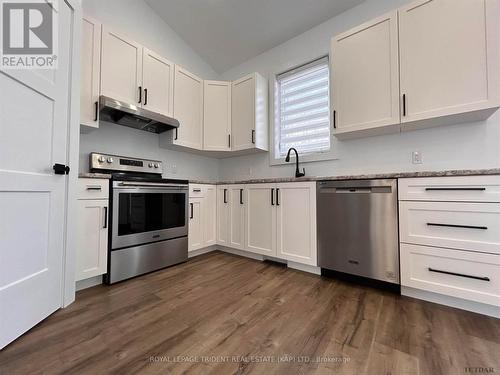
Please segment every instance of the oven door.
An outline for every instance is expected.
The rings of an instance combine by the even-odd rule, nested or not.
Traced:
[[[114,181],[113,185],[112,232],[112,250],[116,249],[165,240],[188,235],[188,187],[184,185],[137,182],[126,182]]]

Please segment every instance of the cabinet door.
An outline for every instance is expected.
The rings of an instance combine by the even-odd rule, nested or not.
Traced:
[[[88,18],[83,18],[82,25],[81,69],[80,108],[80,124],[94,128],[98,128],[99,124],[98,119],[98,103],[100,91],[99,86],[101,44],[101,23]]]
[[[230,220],[229,186],[218,186],[217,189],[217,244],[225,246],[229,246]]]
[[[203,131],[202,127],[203,105],[203,81],[199,78],[181,67],[175,65],[174,88],[174,116],[180,123],[180,127],[174,131],[174,137],[173,144],[200,150],[202,149],[202,139]]]
[[[246,186],[246,250],[256,253],[272,256],[276,256],[276,184],[254,184]]]
[[[140,88],[142,84],[142,48],[139,44],[116,33],[103,25],[102,30],[102,56],[101,79],[101,94],[131,104],[141,104],[142,95]]]
[[[202,225],[203,221],[202,216],[202,202],[203,198],[191,198],[189,201],[189,216],[188,251],[193,251],[204,247],[203,244],[203,229]]]
[[[232,127],[232,149],[234,151],[254,148],[255,140],[255,75],[252,74],[232,83],[232,119],[231,123]]]
[[[500,89],[500,82],[498,78],[500,62],[498,58],[498,23],[499,3],[494,0],[419,0],[399,9],[401,92],[405,97],[405,107],[402,123],[479,110],[493,106],[498,106],[498,93]]]
[[[295,183],[290,183],[278,184],[277,203],[277,257],[296,262],[316,266],[317,264],[316,220],[316,188],[314,182]]]
[[[231,185],[229,188],[230,216],[230,220],[229,247],[244,250],[245,248],[245,190],[243,185]]]
[[[331,85],[333,104],[332,120],[336,127],[335,134],[340,137],[343,133],[360,132],[368,132],[379,133],[399,130],[400,117],[399,110],[399,78],[397,12],[392,12],[355,28],[332,39],[331,67]]]
[[[108,219],[108,200],[78,200],[78,217],[77,238],[76,275],[75,280],[77,281],[104,274],[107,270],[107,251],[108,231],[107,227]]]
[[[215,245],[217,241],[217,189],[215,185],[208,185],[205,189],[205,195],[203,199],[203,205],[202,209],[203,213],[204,244],[204,247],[208,246]]]
[[[154,52],[144,48],[143,53],[143,108],[169,116],[173,116],[173,99],[174,77],[174,64]]]
[[[204,81],[204,109],[203,114],[204,142],[203,146],[204,150],[221,151],[229,151],[231,147],[231,83],[224,81]]]

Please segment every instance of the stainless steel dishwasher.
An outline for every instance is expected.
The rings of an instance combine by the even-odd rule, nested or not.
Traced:
[[[317,203],[318,261],[320,268],[378,280],[399,285],[398,209],[397,202],[397,179],[381,179],[379,180],[319,181],[317,185]]]

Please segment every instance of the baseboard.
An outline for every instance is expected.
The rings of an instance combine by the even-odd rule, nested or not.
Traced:
[[[97,276],[86,279],[81,280],[76,282],[76,286],[75,287],[76,291],[78,291],[92,287],[103,283],[102,276],[103,275],[98,275],[100,276]]]
[[[401,286],[401,293],[402,295],[431,302],[456,308],[497,318],[500,318],[500,307],[462,299],[431,292],[421,290],[409,287]]]
[[[287,264],[288,268],[291,268],[297,270],[314,274],[319,275],[321,275],[321,268],[319,267],[308,265],[303,264],[290,261],[288,261]]]
[[[217,249],[224,252],[245,257],[256,260],[262,261],[265,259],[263,255],[253,253],[246,251],[241,250],[227,247],[221,245],[217,245]]]
[[[213,245],[200,249],[188,252],[188,258],[191,258],[214,251],[218,249],[218,246],[216,245]]]

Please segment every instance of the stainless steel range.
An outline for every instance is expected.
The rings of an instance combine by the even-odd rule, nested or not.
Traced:
[[[110,183],[110,224],[108,254],[108,271],[104,278],[105,283],[110,284],[185,261],[187,260],[188,240],[188,182],[183,180],[162,179],[162,162],[98,153],[90,153],[90,172],[107,172],[113,174]]]

